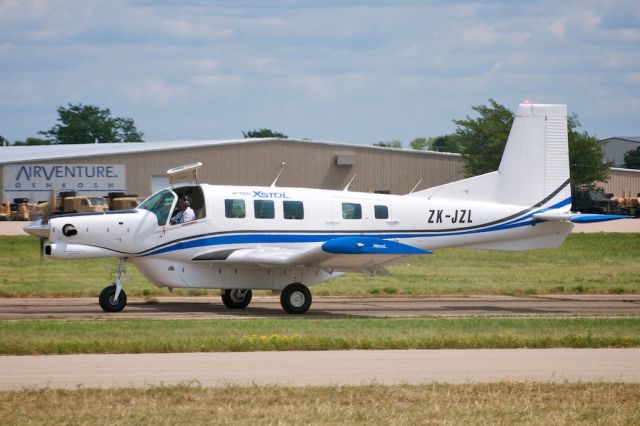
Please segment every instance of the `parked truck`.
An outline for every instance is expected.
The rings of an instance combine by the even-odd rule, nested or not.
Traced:
[[[135,208],[139,203],[138,196],[135,194],[127,194],[123,192],[110,192],[106,199],[109,210],[127,210]]]
[[[99,196],[79,195],[74,191],[63,191],[49,201],[38,205],[43,215],[54,216],[72,213],[91,212],[103,212],[109,209],[104,197]],[[50,204],[54,198],[54,207],[51,209]]]
[[[621,214],[620,204],[617,199],[613,198],[613,194],[606,194],[601,188],[584,188],[582,189],[575,189],[573,196],[573,210],[585,213],[612,214]]]
[[[31,203],[28,198],[16,198],[11,203],[8,194],[5,198],[5,203],[3,203],[0,209],[0,221],[27,221],[34,220],[39,218],[39,211],[36,204]]]
[[[622,196],[617,198],[617,200],[620,206],[620,209],[622,213],[631,215],[635,217],[640,217],[640,193],[636,194],[636,196],[632,196],[631,191],[623,191]]]

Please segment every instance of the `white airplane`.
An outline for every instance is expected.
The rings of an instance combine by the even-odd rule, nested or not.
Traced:
[[[444,247],[461,247],[502,250],[524,250],[557,247],[563,242],[575,223],[618,219],[624,216],[571,214],[566,105],[521,104],[518,108],[498,171],[403,195],[390,195],[318,189],[275,187],[276,180],[270,187],[197,184],[198,163],[169,170],[172,186],[155,193],[133,210],[58,216],[25,227],[26,232],[49,241],[44,248],[45,256],[58,259],[120,258],[115,281],[100,293],[99,302],[105,312],[118,312],[124,308],[127,300],[122,284],[126,261],[130,261],[147,279],[159,288],[201,288],[222,289],[222,302],[231,309],[245,308],[251,301],[253,289],[279,291],[282,308],[290,314],[303,314],[310,308],[312,297],[308,287],[348,272],[386,273],[386,266],[407,257],[430,254],[432,250]],[[170,220],[180,197],[189,196],[196,220],[173,225]]]

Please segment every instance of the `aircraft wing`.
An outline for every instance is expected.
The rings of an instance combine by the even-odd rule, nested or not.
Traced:
[[[572,212],[565,213],[544,212],[540,213],[533,214],[533,219],[538,219],[550,221],[565,221],[575,223],[590,223],[608,221],[622,219],[632,218],[633,216],[628,215],[594,214],[570,213]]]
[[[213,250],[202,253],[194,257],[191,261],[231,265],[239,267],[254,267],[266,268],[302,266],[344,271],[352,270],[365,271],[373,273],[386,272],[383,267],[407,256],[428,254],[432,252],[397,242],[373,237],[359,236],[334,238],[324,243],[305,250],[298,250],[291,248],[242,248],[222,250]]]

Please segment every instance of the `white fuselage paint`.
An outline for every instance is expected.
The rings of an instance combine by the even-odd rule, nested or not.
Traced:
[[[280,267],[269,266],[237,267],[229,262],[194,262],[193,258],[206,252],[248,248],[270,250],[276,257],[278,250],[307,250],[335,237],[367,235],[429,250],[445,247],[470,247],[515,250],[550,247],[560,245],[573,226],[569,223],[532,220],[531,214],[549,207],[570,204],[570,200],[551,200],[537,207],[451,199],[430,199],[426,197],[409,195],[403,196],[300,188],[217,186],[201,184],[204,200],[204,216],[196,221],[177,225],[159,224],[154,213],[138,208],[135,212],[59,217],[50,220],[50,257],[69,258],[117,257],[130,259],[144,276],[158,287],[245,288],[278,290],[293,282],[299,282],[309,286],[337,276],[346,271],[367,271],[362,264],[333,264],[329,261],[311,268],[303,265]],[[244,218],[225,218],[225,199],[241,199],[245,200],[246,214]],[[275,209],[275,219],[257,219],[254,215],[254,200],[273,200]],[[302,201],[304,208],[304,219],[284,219],[282,201]],[[342,203],[356,203],[361,205],[362,219],[344,219],[342,213]],[[374,206],[387,206],[388,218],[375,218]],[[67,237],[62,234],[62,227],[71,223],[77,230],[77,235]]]

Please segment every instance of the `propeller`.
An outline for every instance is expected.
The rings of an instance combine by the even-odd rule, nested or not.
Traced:
[[[56,195],[53,189],[51,192],[49,201],[44,203],[40,205],[41,213],[41,224],[43,225],[48,224],[49,219],[51,215],[51,213],[55,207],[56,199]]]
[[[49,201],[39,205],[41,216],[41,220],[33,222],[23,228],[24,231],[29,234],[36,237],[40,240],[40,256],[43,258],[45,242],[49,237],[49,221],[51,214],[55,207],[56,198],[55,191],[51,191],[51,196]]]

